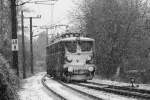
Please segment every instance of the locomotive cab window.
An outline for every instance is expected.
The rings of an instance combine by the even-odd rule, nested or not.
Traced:
[[[75,53],[76,52],[77,44],[75,41],[67,41],[66,43],[65,41],[65,46],[67,50],[71,53]]]
[[[79,44],[80,47],[83,52],[86,51],[91,51],[93,47],[93,41],[80,41]]]

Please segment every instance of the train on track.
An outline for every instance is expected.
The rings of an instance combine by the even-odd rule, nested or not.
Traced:
[[[95,40],[91,38],[83,37],[81,34],[77,33],[67,33],[58,37],[51,42],[46,48],[46,56],[47,74],[50,75],[52,77],[69,82],[70,82],[73,80],[77,80],[82,81],[91,80],[93,77],[96,69],[95,62]]]

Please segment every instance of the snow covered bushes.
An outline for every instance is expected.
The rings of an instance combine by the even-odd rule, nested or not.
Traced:
[[[142,71],[144,74],[138,75],[139,73],[137,75],[139,79],[140,79],[144,82],[145,81],[150,81],[148,77],[149,77],[149,74],[147,74],[150,70],[150,48],[150,43],[149,45],[150,40],[149,31],[150,33],[149,24],[150,21],[149,16],[149,0],[83,0],[82,4],[80,5],[78,1],[74,3],[76,3],[78,8],[72,12],[72,22],[75,22],[76,26],[81,26],[75,29],[78,30],[82,30],[83,33],[87,36],[95,39],[96,43],[95,45],[96,53],[97,73],[99,75],[104,78],[113,79],[126,79],[122,77],[126,77],[128,78],[125,73],[131,70],[133,70]],[[144,77],[146,79],[143,81]],[[149,70],[148,72],[145,71]]]
[[[12,73],[10,69],[9,68],[9,63],[8,65],[7,60],[4,59],[0,53],[0,100],[17,100],[18,98],[17,94],[18,82],[19,82],[18,78],[14,75]]]
[[[10,62],[11,60],[11,32],[12,34],[11,29],[11,13],[10,4],[10,0],[1,0],[0,3],[0,100],[17,100],[17,93],[16,91],[18,87],[18,82],[19,82],[17,77],[13,74],[12,75],[12,70],[11,72],[10,67],[8,61]]]

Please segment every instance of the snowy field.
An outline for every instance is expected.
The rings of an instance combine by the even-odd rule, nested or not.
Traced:
[[[59,99],[57,98],[51,93],[50,93],[42,86],[41,79],[45,74],[45,72],[41,72],[41,73],[36,74],[33,76],[29,78],[22,80],[23,85],[18,93],[20,98],[20,100],[55,100]],[[84,99],[86,98],[79,95],[81,94],[75,93],[73,91],[66,88],[56,82],[52,80],[49,80],[45,83],[47,83],[47,85],[59,93],[59,94],[63,94],[64,97],[68,98],[68,100],[86,100],[88,99]],[[129,98],[125,97],[108,93],[101,91],[102,92],[94,90],[85,88],[80,86],[76,86],[71,84],[69,84],[73,87],[83,91],[90,94],[95,94],[93,95],[104,99],[105,100],[135,100],[137,99]],[[107,84],[123,86],[131,85],[127,83],[112,81],[106,80],[92,79],[94,80],[90,80],[93,82]],[[150,85],[143,84],[145,85],[139,84],[139,88],[145,89],[149,89],[150,91]],[[72,99],[69,99],[70,98]]]
[[[18,94],[19,94],[20,100],[54,100],[50,95],[46,94],[46,93],[43,86],[42,87],[41,81],[42,75],[43,77],[45,73],[41,73],[37,74],[33,76],[22,81],[23,83],[24,81],[24,84]]]
[[[92,82],[104,84],[114,85],[119,86],[131,86],[131,83],[127,83],[114,81],[108,80],[101,80],[96,78],[92,80],[89,81]],[[138,85],[138,87],[135,87],[141,89],[150,90],[150,84],[135,84],[133,85],[136,86]]]
[[[73,87],[73,88],[77,88],[77,89],[85,92],[89,94],[93,94],[95,96],[103,99],[104,100],[138,100],[136,99],[130,98],[122,96],[109,93],[101,91],[90,89],[88,89],[84,87],[71,84],[69,85]]]
[[[87,98],[87,97],[80,94],[72,90],[67,88],[59,83],[53,80],[49,79],[47,79],[46,83],[48,86],[49,87],[53,90],[57,91],[55,92],[57,93],[64,97],[68,100],[89,100],[89,98]]]

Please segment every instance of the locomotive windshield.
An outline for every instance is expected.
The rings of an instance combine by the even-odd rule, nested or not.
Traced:
[[[65,46],[67,50],[71,53],[76,53],[77,49],[77,43],[81,49],[82,52],[91,51],[91,50],[93,47],[93,41],[77,41],[79,42],[75,41],[67,41],[66,43],[65,41]]]
[[[67,41],[66,43],[65,41],[65,46],[70,53],[75,53],[76,52],[77,44],[75,41]]]
[[[79,43],[80,49],[81,47],[82,52],[87,51],[91,51],[91,50],[93,46],[93,41],[80,41]]]

